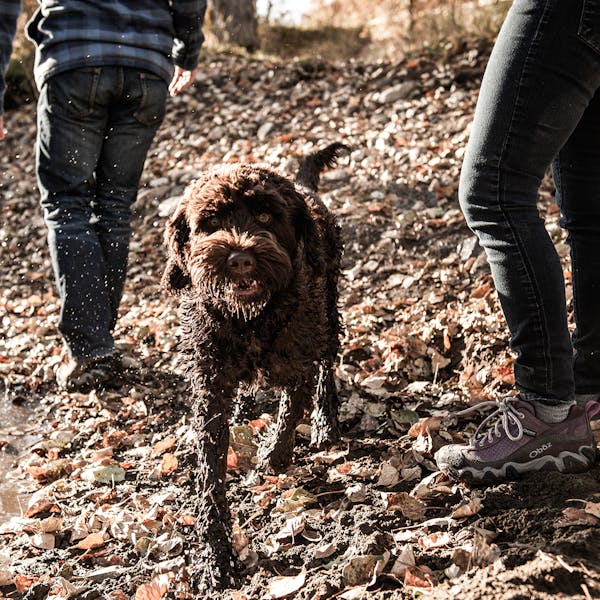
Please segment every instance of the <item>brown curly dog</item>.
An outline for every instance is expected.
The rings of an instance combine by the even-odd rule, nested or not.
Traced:
[[[230,416],[240,388],[270,387],[281,391],[277,424],[259,456],[260,466],[281,470],[291,462],[296,426],[313,400],[311,443],[317,447],[338,439],[337,396],[332,370],[339,348],[340,322],[337,291],[342,245],[336,219],[315,194],[321,171],[349,148],[337,143],[303,158],[295,183],[267,168],[253,165],[221,166],[190,185],[167,225],[165,237],[169,255],[162,283],[168,291],[180,296],[184,335],[183,350],[193,390],[193,424],[197,446],[198,531],[201,545],[193,560],[200,590],[210,590],[231,583],[235,570],[231,546],[231,530],[225,485]]]

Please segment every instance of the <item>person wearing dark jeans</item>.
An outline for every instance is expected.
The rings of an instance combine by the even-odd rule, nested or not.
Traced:
[[[515,0],[501,29],[483,79],[460,179],[459,199],[467,221],[486,252],[497,292],[511,335],[511,347],[516,355],[514,374],[518,395],[478,405],[496,411],[483,421],[469,445],[446,445],[435,454],[439,468],[454,477],[492,481],[531,471],[552,469],[568,473],[587,470],[595,459],[595,443],[588,418],[597,411],[600,394],[600,313],[597,295],[600,289],[600,0]],[[574,334],[569,333],[562,265],[537,209],[538,188],[551,164],[562,225],[566,230],[571,251]]]
[[[36,154],[38,182],[48,235],[49,249],[61,303],[59,323],[65,350],[55,376],[60,387],[73,388],[102,382],[111,377],[120,360],[115,350],[113,334],[126,275],[130,234],[130,208],[135,199],[147,151],[164,116],[167,94],[177,95],[193,81],[203,39],[202,28],[207,0],[175,0],[160,2],[153,0],[42,0],[26,31],[36,45],[35,78],[40,91],[37,118],[38,131]],[[1,40],[0,56],[7,62],[20,0],[0,0],[0,13],[9,15]]]

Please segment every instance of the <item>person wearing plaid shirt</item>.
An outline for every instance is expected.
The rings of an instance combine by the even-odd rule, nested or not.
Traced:
[[[202,29],[207,0],[42,0],[27,28],[27,35],[36,45],[34,76],[40,93],[38,102],[36,164],[43,211],[48,230],[48,243],[61,303],[59,326],[65,348],[55,376],[60,387],[75,389],[100,384],[111,378],[122,364],[114,345],[113,333],[125,280],[131,230],[130,207],[136,198],[139,181],[149,146],[164,117],[167,94],[176,95],[193,82],[203,38]],[[20,8],[20,0],[0,0],[0,102],[5,91],[4,78]]]

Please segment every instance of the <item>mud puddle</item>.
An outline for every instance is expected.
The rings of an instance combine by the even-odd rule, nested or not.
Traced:
[[[36,429],[36,416],[32,406],[25,402],[13,401],[4,394],[0,392],[0,526],[15,516],[21,516],[26,510],[28,491],[25,485],[17,479],[14,470],[17,465],[20,454],[23,452],[37,440]]]

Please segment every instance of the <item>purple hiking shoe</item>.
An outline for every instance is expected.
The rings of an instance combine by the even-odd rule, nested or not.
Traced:
[[[596,457],[596,445],[589,421],[589,406],[573,405],[565,421],[549,424],[536,418],[534,407],[514,396],[497,401],[484,402],[457,414],[463,414],[480,409],[497,408],[494,412],[484,419],[467,445],[453,444],[442,447],[436,452],[435,457],[438,468],[450,477],[471,482],[491,483],[507,479],[513,479],[524,473],[539,471],[558,471],[564,473],[586,472],[594,464]]]

